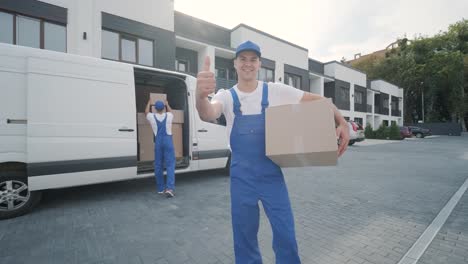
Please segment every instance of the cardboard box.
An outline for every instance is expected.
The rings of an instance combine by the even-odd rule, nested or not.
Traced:
[[[321,100],[298,104],[270,107],[266,109],[266,155],[277,164],[281,167],[329,166],[337,164],[337,141],[333,110],[329,102],[325,100]]]
[[[164,103],[167,99],[167,95],[163,93],[150,93],[151,108],[151,112],[155,113],[156,111],[154,107],[155,102],[159,100],[163,101]]]
[[[137,125],[150,125],[150,124],[147,119],[145,113],[137,113]]]
[[[178,124],[174,123],[172,125],[172,131],[173,141],[176,159],[177,158],[183,157],[183,131],[182,124]]]
[[[140,161],[154,161],[154,134],[150,124],[145,117],[144,113],[137,113],[138,131],[138,137],[139,149]],[[173,123],[172,126],[173,141],[176,159],[183,157],[183,125],[178,123]]]
[[[173,123],[177,123],[180,124],[184,123],[184,111],[182,110],[174,110],[174,109],[171,111],[174,116],[173,121]]]
[[[140,113],[144,112],[148,101],[150,99],[149,97],[150,93],[160,93],[165,94],[165,88],[163,87],[156,86],[152,85],[148,85],[140,84],[136,83],[138,84],[135,84],[135,96],[137,100],[136,101],[137,112]]]
[[[140,161],[153,161],[154,159],[154,134],[150,125],[138,125],[138,135],[139,149]]]

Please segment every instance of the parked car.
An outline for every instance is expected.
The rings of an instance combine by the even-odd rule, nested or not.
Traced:
[[[412,134],[410,128],[406,126],[400,126],[399,129],[400,129],[400,133],[401,139],[408,138],[412,137]]]
[[[432,133],[430,129],[423,128],[415,126],[409,126],[409,127],[411,131],[412,135],[416,136],[418,138],[424,138],[424,137],[432,135]]]
[[[362,125],[354,121],[348,121],[349,132],[350,136],[350,140],[348,145],[352,145],[357,142],[361,142],[361,141],[365,140],[365,136],[364,129]]]

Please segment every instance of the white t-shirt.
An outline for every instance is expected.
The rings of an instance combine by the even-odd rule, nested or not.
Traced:
[[[295,104],[300,103],[301,98],[303,97],[304,91],[295,88],[291,86],[280,83],[274,83],[270,82],[268,85],[268,95],[269,107],[288,104]],[[263,81],[258,81],[257,89],[250,93],[240,92],[236,84],[234,87],[239,99],[241,106],[242,115],[252,115],[261,113],[261,105],[263,85]],[[230,91],[220,89],[213,98],[211,102],[218,102],[222,104],[222,113],[225,115],[227,127],[227,135],[229,140],[234,120],[233,103],[233,99]]]
[[[156,118],[159,122],[163,121],[166,115],[167,114],[166,125],[166,132],[168,135],[172,135],[172,128],[173,114],[170,112],[166,112],[168,113],[162,113],[163,114],[155,113],[148,113],[146,117],[149,122],[150,123],[153,130],[154,135],[157,136],[157,133],[158,129],[156,121],[154,118],[155,115],[156,117]]]

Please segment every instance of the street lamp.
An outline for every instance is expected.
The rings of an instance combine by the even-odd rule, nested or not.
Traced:
[[[425,121],[424,106],[424,91],[423,87],[424,83],[422,80],[420,84],[421,86],[420,85],[421,89],[421,95],[422,109],[421,107],[422,115],[422,123],[426,122]]]

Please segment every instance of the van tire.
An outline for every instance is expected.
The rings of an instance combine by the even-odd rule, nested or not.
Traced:
[[[353,145],[355,142],[354,140],[350,140],[348,143],[349,146]]]
[[[17,217],[28,213],[38,204],[42,196],[40,191],[29,191],[27,177],[25,171],[0,171],[0,220]],[[9,205],[14,207],[12,209],[8,209]],[[21,188],[20,192],[16,191]],[[23,199],[16,199],[21,198]]]

